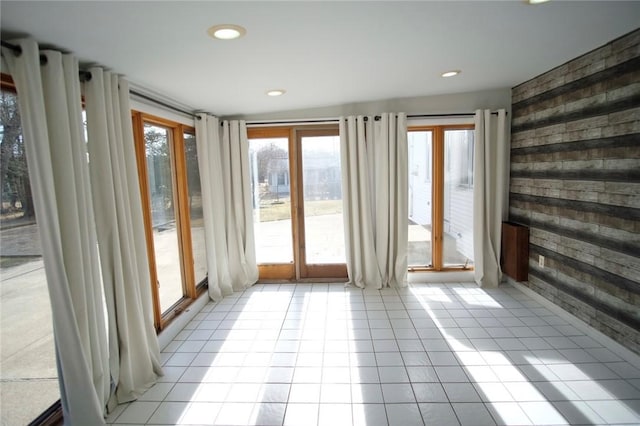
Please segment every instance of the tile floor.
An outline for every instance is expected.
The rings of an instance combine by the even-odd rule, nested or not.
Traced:
[[[346,288],[341,284],[263,284],[224,299],[219,304],[209,303],[162,352],[165,376],[136,402],[120,406],[106,419],[112,424],[259,425],[475,425],[640,424],[640,360],[630,363],[577,327],[518,289],[506,284],[495,290],[481,290],[473,284],[414,284],[404,289],[364,290]]]

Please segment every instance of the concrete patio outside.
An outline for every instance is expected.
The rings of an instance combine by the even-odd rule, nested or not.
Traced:
[[[7,229],[0,231],[0,254],[4,259],[9,256],[18,261],[16,265],[0,270],[0,400],[1,424],[9,426],[27,424],[59,399],[50,304],[39,239],[36,224]]]

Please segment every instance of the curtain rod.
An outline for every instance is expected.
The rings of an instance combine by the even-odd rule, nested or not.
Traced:
[[[313,119],[307,120],[303,119],[297,120],[290,120],[258,121],[247,121],[247,125],[253,126],[268,125],[281,125],[302,124],[335,123],[339,122],[339,118],[329,118],[325,119]],[[441,113],[437,114],[413,114],[407,115],[407,119],[416,118],[435,118],[458,117],[471,117],[475,116],[475,113]],[[374,121],[379,121],[382,117],[378,115],[374,116]],[[492,111],[491,115],[497,115],[498,111]],[[368,117],[364,115],[364,121],[368,121]]]
[[[138,97],[175,111],[197,119],[201,119],[192,112],[186,111],[169,104],[130,89],[131,94]],[[1,40],[1,45],[6,48],[10,49],[17,57],[21,56],[23,52],[21,46],[20,46]],[[81,82],[90,81],[92,77],[90,71],[79,70],[79,77]],[[47,57],[40,53],[40,65],[47,65]]]
[[[149,96],[133,90],[129,90],[131,94],[138,97],[149,101],[166,108],[183,114],[191,117],[198,120],[202,119],[197,115],[192,112],[187,111],[164,102]]]
[[[310,120],[302,119],[298,120],[278,121],[262,121],[264,122],[256,121],[249,121],[245,123],[249,126],[271,125],[288,124],[312,124],[333,123],[337,123],[339,119],[337,118],[328,118],[326,119],[308,119]]]
[[[22,56],[22,50],[21,46],[15,45],[11,43],[3,41],[0,41],[2,46],[9,49],[13,52],[16,57]],[[91,79],[91,73],[86,71],[80,70],[79,73],[79,77],[81,82],[90,81]],[[46,65],[48,61],[47,57],[41,53],[39,56],[40,61],[40,65]]]
[[[3,40],[0,40],[1,45],[4,47],[9,49],[13,52],[15,56],[19,57],[22,53],[22,49],[20,46],[7,42]],[[42,60],[42,55],[41,58]]]
[[[432,118],[453,117],[471,117],[475,116],[475,113],[442,113],[440,114],[423,114],[407,115],[407,118]],[[492,111],[490,115],[498,115],[498,111]]]

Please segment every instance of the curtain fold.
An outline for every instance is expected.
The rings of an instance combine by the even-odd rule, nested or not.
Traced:
[[[374,122],[375,177],[374,194],[376,201],[375,217],[376,229],[376,249],[378,261],[382,274],[383,286],[406,286],[407,265],[408,223],[408,156],[406,114],[399,114],[381,114],[380,120]]]
[[[203,213],[205,225],[205,242],[207,254],[209,297],[216,302],[235,291],[240,291],[255,283],[258,278],[258,269],[256,260],[251,198],[251,188],[249,180],[248,144],[246,133],[246,124],[242,121],[220,122],[218,118],[205,114],[199,114],[200,119],[196,121],[196,138],[200,175],[203,191]]]
[[[153,324],[153,310],[141,200],[139,188],[130,111],[128,81],[94,66],[90,71],[93,78],[84,84],[85,94],[91,178],[102,273],[109,326],[110,371],[113,384],[112,394],[109,406],[134,400],[155,383],[158,376],[162,374],[158,341]]]
[[[492,115],[490,110],[477,110],[475,114],[474,181],[474,252],[475,280],[477,284],[483,287],[497,287],[502,279],[502,272],[500,267],[501,235],[501,222],[507,219],[508,209],[509,167],[509,144],[507,136],[506,110],[500,109],[496,118]]]
[[[376,288],[381,288],[381,274],[378,267],[375,249],[373,214],[370,197],[371,176],[369,160],[367,154],[367,142],[365,136],[365,128],[369,128],[368,133],[371,133],[371,121],[365,121],[363,116],[352,116],[345,119],[341,118],[339,124],[342,172],[343,210],[345,237],[345,250],[348,276],[351,284],[363,289],[368,283]]]
[[[258,270],[255,251],[255,238],[253,224],[253,212],[251,200],[251,189],[249,165],[248,141],[245,121],[229,120],[222,122],[221,134],[222,162],[223,179],[225,190],[225,200],[227,233],[227,243],[230,275],[231,275],[233,291],[240,291],[253,284],[258,280]]]
[[[407,261],[408,199],[408,168],[406,122],[406,115],[384,113],[378,121],[371,117],[355,116],[339,119],[339,128],[341,147],[343,201],[343,212],[345,227],[345,247],[350,284],[361,288],[406,287]]]
[[[231,278],[229,274],[226,245],[226,230],[224,209],[220,207],[219,200],[224,200],[224,191],[220,183],[222,179],[222,168],[217,144],[212,141],[217,141],[217,134],[220,126],[217,118],[204,114],[199,114],[199,118],[196,122],[196,141],[198,156],[198,161],[202,190],[203,215],[208,274],[208,290],[210,298],[215,301],[223,299],[223,288],[228,295],[231,291]]]
[[[23,49],[20,57],[3,48],[5,58],[17,89],[35,210],[43,249],[43,257],[50,296],[58,372],[64,420],[66,424],[104,424],[104,407],[109,395],[108,355],[96,238],[94,227],[86,157],[87,153],[83,135],[80,92],[77,61],[71,56],[52,51],[41,52],[47,57],[47,63],[41,67],[38,46],[34,40],[21,40],[16,43]]]

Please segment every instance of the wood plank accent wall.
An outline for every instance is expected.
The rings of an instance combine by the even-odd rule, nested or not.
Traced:
[[[637,353],[640,353],[640,28],[610,43],[545,73],[512,89],[510,220],[530,227],[529,270],[527,286]],[[539,254],[545,256],[544,269],[538,265]]]

